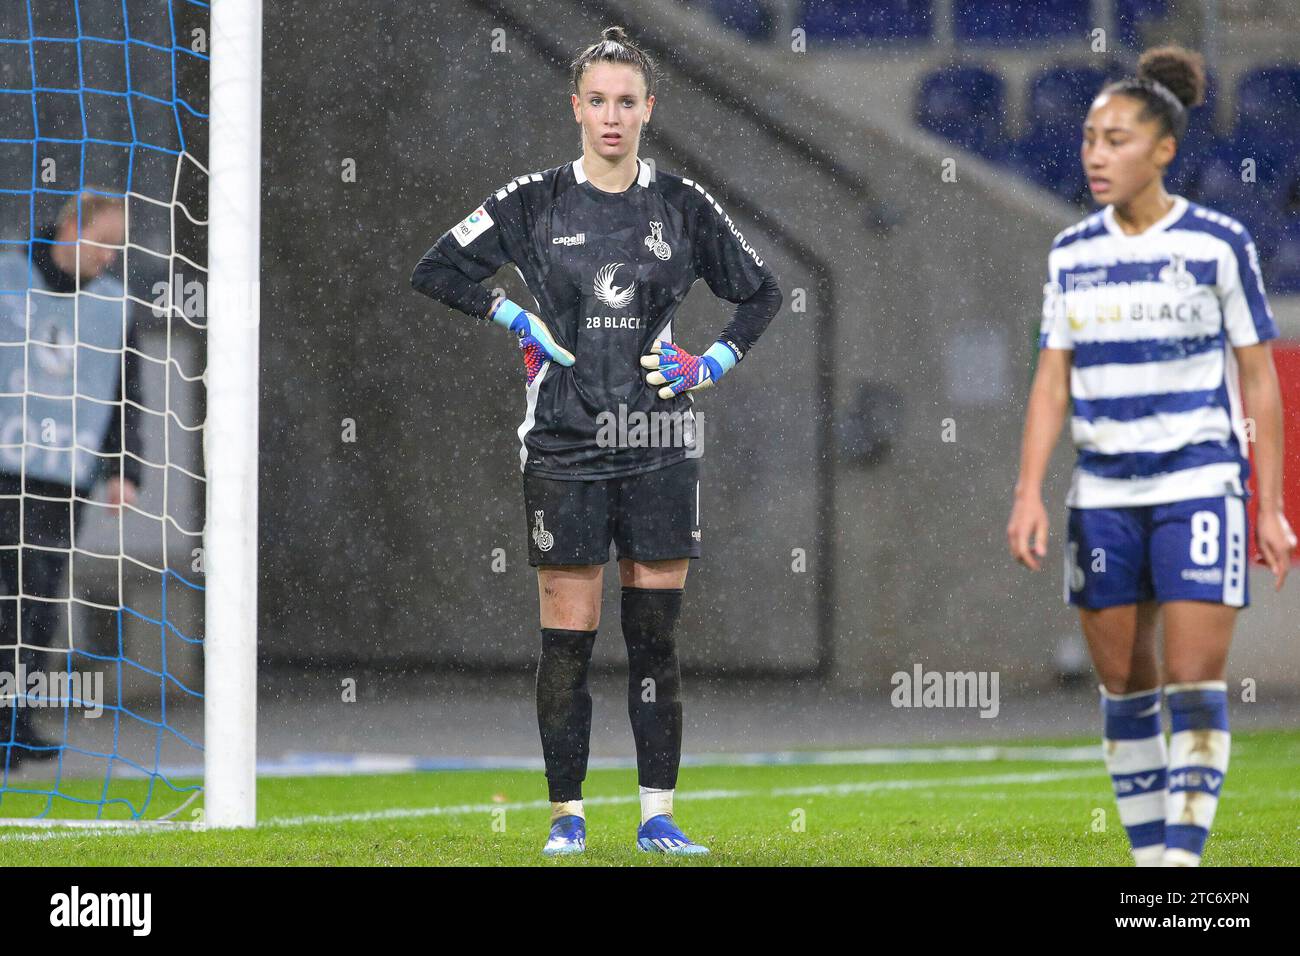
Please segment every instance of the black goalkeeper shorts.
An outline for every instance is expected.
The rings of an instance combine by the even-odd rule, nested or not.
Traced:
[[[524,474],[524,497],[530,565],[604,565],[608,560],[611,541],[616,545],[617,558],[647,561],[700,557],[699,490],[700,458],[688,458],[664,468],[628,477],[594,480],[560,480]]]

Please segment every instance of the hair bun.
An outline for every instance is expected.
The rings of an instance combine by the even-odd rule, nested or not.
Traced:
[[[574,93],[580,93],[580,81],[587,68],[596,62],[627,64],[641,73],[645,82],[647,96],[654,96],[659,71],[653,58],[635,44],[622,26],[610,26],[601,30],[601,39],[584,50],[569,64]]]
[[[1157,82],[1169,89],[1185,108],[1191,108],[1201,105],[1204,101],[1206,86],[1204,60],[1201,54],[1179,46],[1171,45],[1149,50],[1143,53],[1138,62],[1138,78]]]

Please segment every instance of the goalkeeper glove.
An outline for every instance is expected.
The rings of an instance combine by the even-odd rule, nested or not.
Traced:
[[[505,327],[518,335],[528,373],[528,384],[532,383],[545,361],[553,360],[564,366],[573,366],[575,359],[571,352],[559,345],[543,320],[537,316],[523,309],[509,299],[502,299],[497,304],[491,314],[492,321]]]
[[[650,386],[663,386],[658,389],[659,398],[666,399],[685,392],[709,388],[737,363],[736,353],[722,341],[715,342],[702,356],[695,356],[670,342],[659,341],[655,344],[650,354],[642,357],[640,361],[643,368],[651,370],[645,379]]]
[[[536,339],[530,336],[526,336],[520,339],[519,346],[522,352],[526,371],[526,384],[531,385],[547,360],[546,354]]]

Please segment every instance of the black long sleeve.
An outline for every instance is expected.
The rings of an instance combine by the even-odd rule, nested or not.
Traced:
[[[749,298],[738,304],[732,319],[718,337],[730,345],[740,359],[752,348],[781,307],[783,300],[783,295],[774,275],[769,272],[764,276],[760,285]]]
[[[411,283],[414,288],[434,299],[477,319],[485,319],[494,301],[492,294],[480,284],[469,277],[449,261],[436,244],[428,250],[416,266],[411,277]]]

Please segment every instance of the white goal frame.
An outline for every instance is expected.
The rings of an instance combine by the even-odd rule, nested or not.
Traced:
[[[204,677],[204,828],[253,827],[256,821],[256,727],[259,297],[262,0],[215,0],[210,7],[210,77],[207,368],[207,410],[204,449],[206,467]]]

